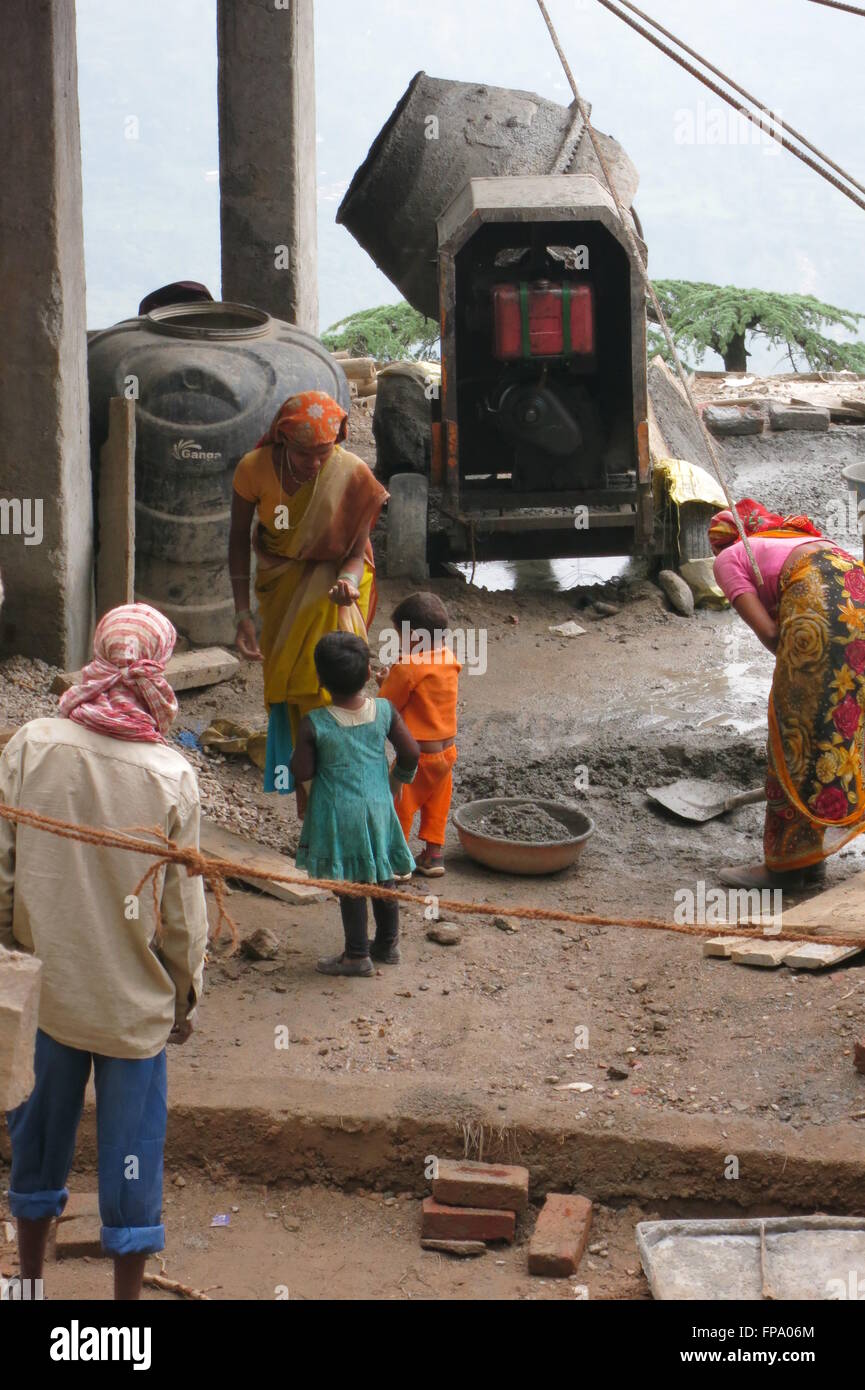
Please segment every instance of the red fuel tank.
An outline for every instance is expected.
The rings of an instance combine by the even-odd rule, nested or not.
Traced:
[[[495,285],[492,290],[494,315],[494,357],[503,361],[542,357],[593,356],[595,342],[593,289],[588,283],[536,281]]]

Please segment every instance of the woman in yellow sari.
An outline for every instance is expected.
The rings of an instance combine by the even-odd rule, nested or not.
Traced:
[[[316,644],[328,631],[345,630],[365,638],[376,605],[375,570],[370,534],[388,495],[363,461],[340,446],[347,436],[348,416],[341,406],[325,393],[310,390],[287,400],[254,451],[242,457],[234,476],[229,557],[237,621],[237,648],[246,659],[264,661],[265,702],[269,713],[265,790],[286,793],[295,790],[289,766],[301,719],[313,709],[328,703],[329,697],[320,687],[313,657]],[[257,512],[259,521],[251,541],[257,557],[256,593],[262,620],[260,649],[250,606],[251,530]],[[302,789],[298,789],[298,808],[303,811]]]

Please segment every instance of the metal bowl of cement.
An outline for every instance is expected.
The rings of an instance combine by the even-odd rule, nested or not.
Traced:
[[[576,862],[595,829],[594,821],[575,807],[558,802],[527,797],[499,798],[471,801],[454,812],[453,819],[462,847],[472,859],[497,871],[522,875],[544,875],[559,872]]]

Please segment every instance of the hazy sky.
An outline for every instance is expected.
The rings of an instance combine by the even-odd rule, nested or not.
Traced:
[[[796,159],[768,141],[743,142],[729,108],[592,0],[547,0],[596,126],[618,138],[642,175],[636,205],[645,229],[652,275],[814,294],[843,307],[865,311],[865,214]],[[134,314],[143,292],[175,278],[201,279],[219,293],[215,0],[77,0],[89,317],[91,328]],[[568,104],[570,93],[534,0],[316,0],[321,315],[323,328],[350,311],[399,298],[398,293],[333,217],[350,178],[415,72],[526,89]],[[640,6],[705,54],[864,183],[862,73],[865,56],[865,19],[799,0],[644,0]],[[760,354],[751,365],[785,371],[778,354]]]

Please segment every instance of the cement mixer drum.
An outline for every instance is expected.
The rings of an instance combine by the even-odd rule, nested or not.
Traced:
[[[415,76],[357,172],[337,213],[337,222],[346,226],[412,306],[430,318],[439,317],[436,220],[469,181],[479,177],[560,174],[602,175],[578,112],[530,92],[432,78],[422,71]],[[624,208],[630,209],[638,184],[637,170],[623,150],[610,136],[597,135]]]

